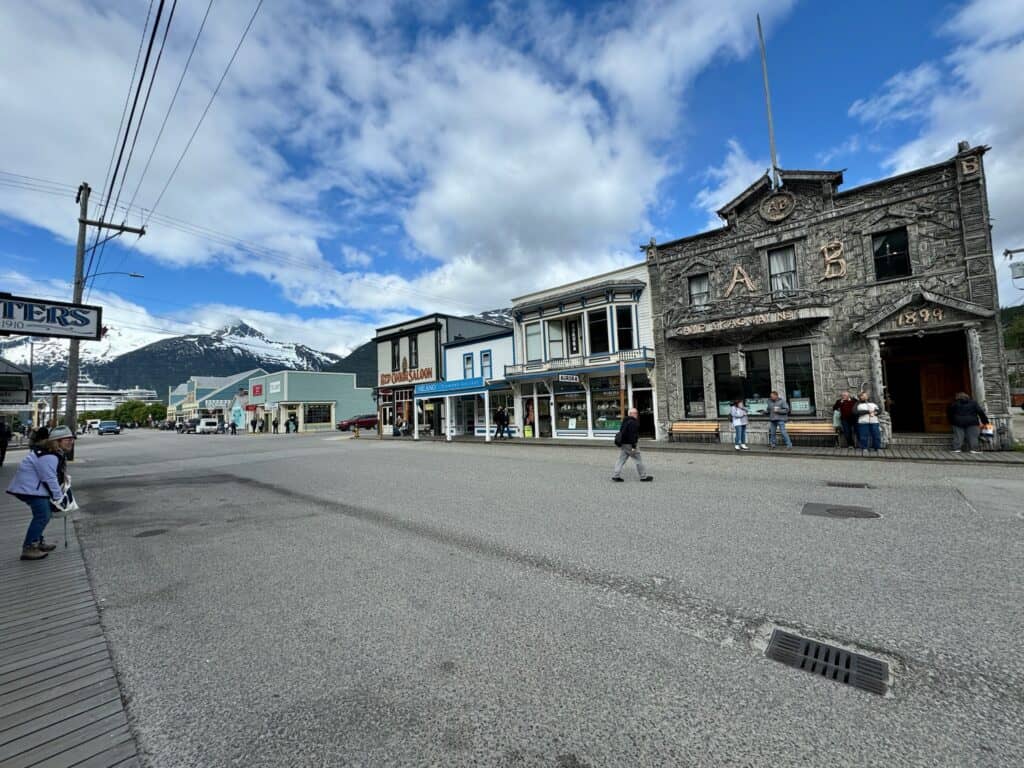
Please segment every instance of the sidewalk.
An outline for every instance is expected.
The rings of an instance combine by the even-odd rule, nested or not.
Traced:
[[[852,459],[878,461],[886,460],[928,462],[1011,465],[1024,466],[1024,451],[984,451],[977,454],[964,453],[956,454],[949,450],[926,447],[900,446],[886,448],[875,454],[862,455],[860,451],[855,449],[808,446],[799,446],[771,450],[765,445],[751,445],[750,451],[740,452],[744,455],[757,455],[788,458]],[[737,454],[732,443],[666,442],[642,439],[638,447],[643,451],[656,452],[690,452],[724,454]],[[488,444],[507,445],[562,447],[566,446],[607,450],[613,447],[612,440],[582,440],[539,438],[514,438],[500,441],[493,440]],[[457,436],[451,442],[486,444],[483,437]],[[421,438],[420,442],[445,442],[444,437]],[[412,438],[384,438],[412,442]]]
[[[0,715],[0,764],[6,768],[91,766],[97,768],[140,766],[135,743],[122,703],[121,694],[82,553],[72,524],[67,525],[69,538],[65,549],[63,520],[55,518],[47,528],[48,541],[59,546],[43,561],[19,561],[18,556],[30,515],[26,505],[5,494],[0,497]]]

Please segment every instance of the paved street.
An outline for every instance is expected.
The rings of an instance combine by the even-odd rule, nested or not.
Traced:
[[[1018,644],[1024,620],[1022,474],[1020,467],[846,461],[666,452],[646,455],[654,483],[609,482],[615,450],[383,441],[326,436],[202,436],[130,431],[118,437],[84,438],[72,471],[82,509],[78,527],[140,752],[152,766],[841,766],[1003,766],[1024,764],[1024,668]],[[882,658],[894,668],[891,695],[878,697],[767,660],[762,652],[773,625]],[[807,501],[872,507],[881,519],[836,519],[800,515]],[[869,488],[829,487],[828,482],[867,483]],[[53,567],[61,550],[34,568]]]

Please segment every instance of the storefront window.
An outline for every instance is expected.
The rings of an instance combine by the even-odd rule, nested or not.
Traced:
[[[548,359],[560,359],[564,357],[563,325],[561,320],[548,321]]]
[[[743,380],[743,395],[746,400],[749,415],[763,415],[767,413],[769,403],[768,398],[772,389],[769,350],[758,350],[745,353],[746,371],[746,376]]]
[[[730,360],[729,353],[716,354],[713,359],[714,365],[715,392],[718,416],[729,417],[732,400],[744,397],[744,380],[733,375]]]
[[[328,404],[304,404],[304,424],[323,424],[330,423],[331,419],[331,406]]]
[[[607,310],[603,309],[589,311],[587,314],[588,322],[588,329],[590,345],[589,354],[609,353],[608,322]]]
[[[814,394],[813,373],[811,361],[811,350],[809,345],[803,345],[783,348],[783,356],[786,397],[789,402],[793,415],[814,413]]]
[[[561,383],[556,386],[555,401],[555,425],[558,430],[587,430],[587,421],[586,394],[582,389],[582,385],[571,383]]]
[[[526,356],[528,361],[537,361],[542,359],[543,355],[541,331],[541,327],[539,323],[533,323],[526,326]]]
[[[703,364],[700,357],[682,358],[682,382],[685,416],[702,418],[706,416],[704,397]]]
[[[619,376],[607,377],[590,379],[591,399],[593,407],[593,430],[617,430],[621,425],[621,412],[619,382]]]
[[[616,308],[616,332],[617,336],[618,350],[631,350],[635,348],[633,328],[633,310],[632,306],[620,306]]]

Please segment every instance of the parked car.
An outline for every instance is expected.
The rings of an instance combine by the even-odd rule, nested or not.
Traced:
[[[373,429],[377,427],[378,423],[378,418],[376,414],[367,414],[363,415],[353,416],[338,422],[336,426],[338,430],[347,431],[356,425],[359,429]]]
[[[219,423],[216,418],[203,418],[198,420],[198,423],[195,428],[195,432],[198,434],[214,434],[218,432]]]
[[[200,421],[199,417],[180,421],[179,430],[182,434],[195,433],[197,432],[197,428]]]
[[[119,435],[121,432],[121,426],[115,421],[100,421],[96,431],[100,435],[111,434],[115,434]]]

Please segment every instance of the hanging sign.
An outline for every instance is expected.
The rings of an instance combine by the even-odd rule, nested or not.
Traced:
[[[580,383],[580,376],[573,374],[558,374],[558,382],[567,383]]]
[[[0,292],[0,333],[44,337],[99,340],[102,333],[102,308],[98,306],[76,304],[17,296]]]

